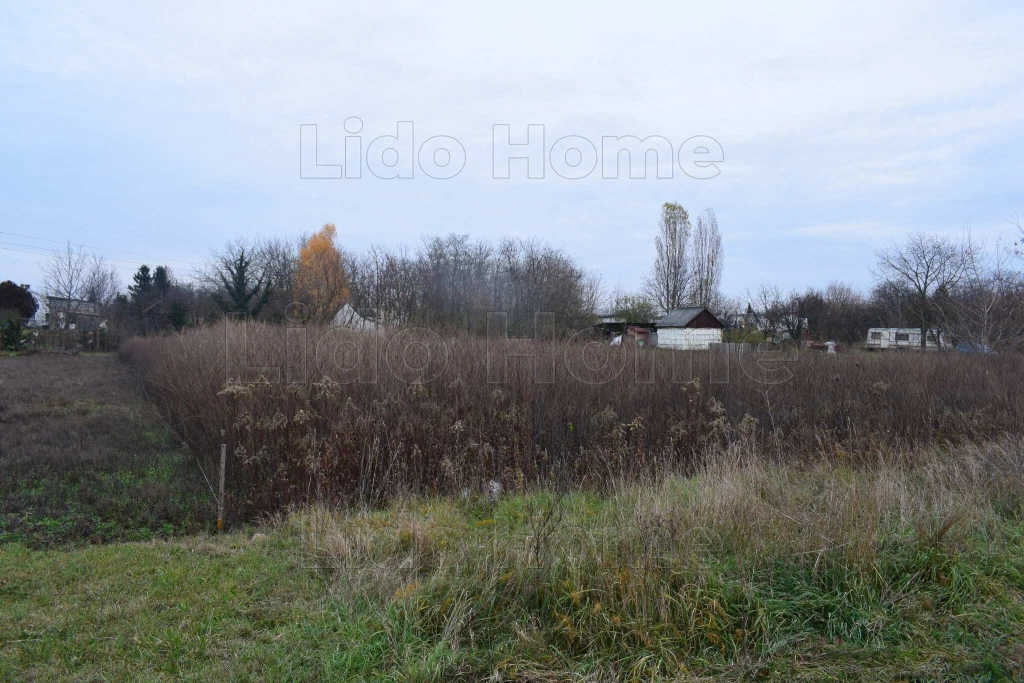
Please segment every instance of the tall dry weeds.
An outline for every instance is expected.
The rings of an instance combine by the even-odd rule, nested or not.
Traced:
[[[377,503],[398,496],[474,491],[496,479],[506,491],[537,485],[565,491],[695,471],[709,452],[758,453],[770,461],[859,463],[890,459],[921,446],[978,442],[1022,433],[1024,426],[1024,361],[1013,354],[996,357],[928,354],[831,356],[805,352],[785,363],[767,362],[775,356],[757,354],[744,358],[584,344],[576,341],[490,341],[483,337],[409,329],[376,334],[334,329],[232,324],[165,337],[135,340],[122,347],[122,356],[137,365],[151,394],[176,432],[212,471],[222,442],[229,443],[229,510],[236,519],[313,501]],[[757,379],[789,372],[788,381],[767,385]]]
[[[800,642],[825,638],[873,648],[894,646],[907,637],[899,631],[918,620],[931,625],[930,609],[963,618],[966,605],[990,599],[992,581],[1019,581],[1017,550],[1021,504],[1024,499],[1024,445],[1019,440],[984,445],[923,449],[904,459],[885,459],[853,469],[821,460],[803,469],[724,452],[704,464],[693,478],[672,477],[659,484],[629,485],[603,496],[533,494],[474,509],[472,501],[408,499],[381,511],[311,508],[287,518],[286,527],[303,538],[310,562],[332,574],[342,596],[380,605],[383,623],[394,623],[396,647],[409,632],[435,648],[456,652],[469,647],[506,647],[519,669],[554,649],[578,660],[599,660],[620,671],[666,676],[677,671],[678,662],[737,661],[771,656]]]

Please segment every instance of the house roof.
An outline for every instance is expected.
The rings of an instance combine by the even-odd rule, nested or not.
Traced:
[[[706,307],[698,306],[700,307],[686,307],[672,310],[657,321],[657,328],[676,327],[685,327],[688,325],[703,312],[707,311]],[[708,314],[717,319],[709,310]]]
[[[345,303],[335,315],[332,322],[336,326],[346,327],[356,329],[369,329],[374,327],[373,321],[359,314],[349,303]]]

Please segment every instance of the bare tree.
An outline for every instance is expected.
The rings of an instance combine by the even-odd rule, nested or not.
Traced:
[[[600,274],[596,272],[589,272],[584,275],[581,284],[581,312],[592,314],[596,313],[601,304],[603,288],[602,278]]]
[[[687,250],[691,228],[688,212],[681,205],[670,202],[663,205],[659,226],[659,233],[655,238],[656,256],[653,269],[645,281],[645,291],[660,309],[667,312],[685,305],[690,276]]]
[[[733,326],[742,318],[743,314],[747,307],[747,303],[740,298],[735,298],[722,295],[713,304],[710,308],[715,315],[729,327]]]
[[[1017,345],[1024,337],[1024,284],[1020,273],[1014,266],[1014,251],[999,242],[991,252],[984,245],[974,244],[968,233],[963,276],[949,294],[947,304],[939,307],[944,322],[958,340],[970,343],[980,350]]]
[[[1015,243],[1016,248],[1015,253],[1018,257],[1024,258],[1024,252],[1021,248],[1024,244],[1024,221],[1017,212],[1013,212],[1008,219],[1008,222],[1015,227],[1020,236]]]
[[[968,259],[969,244],[961,244],[944,237],[919,232],[909,236],[904,244],[894,244],[874,251],[878,262],[874,274],[883,284],[895,289],[903,288],[909,295],[907,302],[908,313],[921,329],[920,346],[925,349],[929,330],[942,320],[941,303],[947,299],[949,291],[959,283],[963,277]]]
[[[597,302],[598,291],[592,278],[569,256],[560,250],[532,240],[505,239],[497,246],[492,275],[492,285],[494,293],[493,310],[508,311],[510,330],[517,334],[533,327],[535,313],[545,312],[554,314],[558,326],[564,330],[574,330],[587,321],[592,314]]]
[[[66,331],[79,311],[85,290],[88,260],[81,246],[74,246],[69,240],[63,248],[55,249],[42,267],[44,278],[44,290],[47,300],[51,326],[56,326],[60,331],[59,340],[61,347],[65,346],[67,339]]]
[[[256,270],[265,273],[271,292],[267,303],[263,309],[263,316],[273,320],[281,320],[285,317],[287,306],[296,299],[295,285],[298,259],[298,249],[304,238],[297,240],[279,237],[274,237],[261,241],[256,256],[259,260]]]
[[[706,306],[710,308],[716,308],[721,297],[720,288],[723,258],[721,237],[715,211],[709,207],[697,217],[696,225],[693,232],[692,245],[690,251],[691,265],[689,302],[694,305]]]
[[[121,290],[121,283],[120,274],[116,266],[109,264],[103,256],[93,255],[85,274],[85,282],[83,287],[82,298],[96,305],[98,315],[102,318],[113,303]]]
[[[863,339],[870,324],[870,311],[867,302],[862,294],[849,285],[838,281],[834,281],[827,286],[823,295],[826,313],[822,333],[829,338],[848,343]]]
[[[869,306],[872,325],[880,327],[908,327],[907,317],[913,295],[906,284],[880,281],[873,288],[870,295],[870,302]]]
[[[417,265],[406,248],[402,247],[393,250],[379,246],[374,246],[360,258],[349,259],[350,291],[353,306],[362,311],[371,310],[379,323],[390,325],[403,325],[413,319],[418,309],[420,289],[418,284]]]
[[[762,282],[753,290],[748,290],[747,295],[748,304],[747,309],[752,320],[747,320],[760,331],[774,339],[780,339],[787,331],[792,338],[798,339],[800,330],[796,330],[797,335],[793,338],[795,312],[792,308],[796,296],[792,295],[787,299],[780,288],[774,284]]]

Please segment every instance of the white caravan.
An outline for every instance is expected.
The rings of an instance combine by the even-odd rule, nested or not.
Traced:
[[[872,328],[868,330],[866,348],[870,350],[921,350],[921,330],[917,328]],[[926,345],[924,350],[932,351],[949,349],[944,333],[937,329],[929,329],[926,339]]]

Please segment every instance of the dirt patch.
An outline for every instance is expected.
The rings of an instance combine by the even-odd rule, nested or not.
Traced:
[[[0,464],[6,475],[0,479],[0,542],[21,542],[36,548],[68,543],[137,540],[197,530],[203,526],[203,513],[212,506],[195,461],[177,444],[139,391],[133,371],[109,355],[38,354],[0,359]]]

